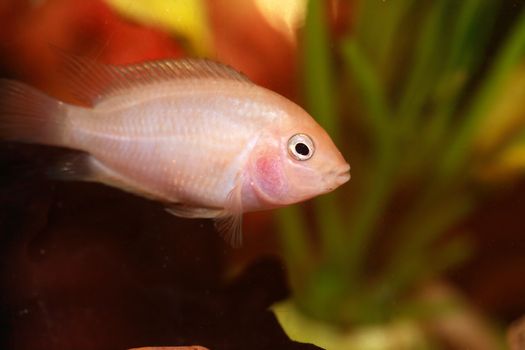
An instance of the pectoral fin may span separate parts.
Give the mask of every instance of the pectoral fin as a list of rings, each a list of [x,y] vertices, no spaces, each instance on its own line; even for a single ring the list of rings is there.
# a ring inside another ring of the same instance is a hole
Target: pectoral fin
[[[167,212],[178,217],[189,218],[211,218],[215,219],[215,225],[221,236],[227,242],[236,249],[242,245],[242,213],[243,215],[241,196],[241,186],[235,186],[228,195],[226,208],[211,208],[190,206],[182,204],[172,204],[168,207],[164,208]]]
[[[242,187],[237,180],[238,183],[229,193],[226,207],[216,219],[215,225],[224,240],[228,242],[232,247],[237,248],[242,245],[242,217],[243,213],[241,191]]]
[[[221,237],[233,247],[238,248],[242,246],[242,212],[238,213],[228,213],[224,212],[222,216],[216,218],[215,225],[221,236]]]

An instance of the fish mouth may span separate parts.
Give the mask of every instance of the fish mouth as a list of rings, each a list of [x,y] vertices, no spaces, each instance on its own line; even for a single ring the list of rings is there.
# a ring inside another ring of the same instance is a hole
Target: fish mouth
[[[351,177],[350,172],[350,166],[349,164],[345,164],[345,165],[338,169],[331,172],[327,179],[328,180],[327,185],[328,185],[325,190],[326,192],[330,192],[350,180]]]
[[[351,179],[350,170],[350,166],[349,164],[345,164],[338,172],[336,176],[336,180],[337,186],[339,186],[345,183]]]

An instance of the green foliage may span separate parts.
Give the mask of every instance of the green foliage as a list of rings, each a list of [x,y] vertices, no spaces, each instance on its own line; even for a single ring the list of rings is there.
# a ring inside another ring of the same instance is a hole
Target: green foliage
[[[473,170],[476,162],[475,141],[480,127],[510,74],[522,62],[525,46],[525,13],[515,19],[515,23],[500,40],[494,34],[493,25],[499,4],[498,0],[360,1],[356,15],[357,23],[335,44],[327,25],[327,8],[322,0],[309,0],[302,45],[304,94],[306,107],[330,133],[352,165],[353,180],[335,193],[315,201],[314,209],[320,243],[311,242],[305,214],[298,208],[286,208],[279,215],[284,253],[289,268],[295,302],[302,311],[319,319],[342,325],[388,321],[410,307],[406,294],[424,279],[434,276],[463,261],[470,253],[472,244],[465,236],[444,240],[442,236],[475,208],[478,189]],[[378,257],[376,244],[378,235],[390,237],[389,252]],[[489,41],[494,53],[488,56]],[[372,272],[369,262],[374,262]]]

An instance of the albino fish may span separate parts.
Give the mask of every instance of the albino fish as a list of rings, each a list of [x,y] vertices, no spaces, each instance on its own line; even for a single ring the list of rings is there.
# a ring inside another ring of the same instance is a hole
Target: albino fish
[[[220,230],[234,247],[241,243],[241,213],[290,205],[333,190],[350,179],[349,166],[328,135],[309,114],[297,105],[276,93],[252,83],[245,76],[229,67],[212,61],[199,59],[165,60],[125,66],[104,65],[77,57],[66,57],[66,70],[70,73],[73,90],[86,106],[68,104],[50,97],[22,83],[4,79],[0,80],[0,139],[64,147],[84,152],[67,160],[59,169],[63,179],[99,182],[165,203],[169,212],[179,217],[216,219]]]

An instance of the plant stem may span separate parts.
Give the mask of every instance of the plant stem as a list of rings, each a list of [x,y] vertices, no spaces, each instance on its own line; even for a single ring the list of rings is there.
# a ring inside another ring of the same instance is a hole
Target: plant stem
[[[379,1],[373,0],[371,1],[360,1],[359,4],[356,17],[358,22],[355,31],[359,43],[368,54],[369,60],[384,73],[383,68],[387,67],[388,60],[391,58],[390,55],[395,42],[394,38],[398,31],[398,27],[404,16],[416,0]],[[377,23],[381,23],[381,32],[377,30]]]
[[[303,41],[303,55],[304,59],[303,66],[304,88],[305,101],[308,110],[333,139],[337,143],[340,131],[334,99],[336,95],[334,80],[334,74],[332,70],[332,59],[330,56],[330,50],[329,37],[327,29],[325,5],[324,1],[318,0],[309,0],[308,3],[306,20]]]
[[[442,56],[439,51],[443,51],[443,30],[447,16],[447,10],[450,6],[448,1],[447,0],[435,1],[423,25],[423,29],[415,49],[415,55],[413,63],[413,69],[410,70],[409,76],[398,108],[397,115],[400,125],[398,126],[401,136],[406,139],[410,139],[416,126],[417,119],[421,117],[422,108],[426,102],[427,98],[435,84],[436,77],[438,76],[442,62]]]
[[[510,37],[503,47],[487,77],[485,82],[480,88],[475,96],[471,105],[454,136],[450,145],[446,152],[439,170],[439,174],[443,181],[448,181],[460,168],[462,164],[468,156],[470,150],[469,146],[485,113],[496,97],[501,88],[502,84],[512,70],[520,61],[523,57],[525,46],[525,10],[520,15]]]
[[[289,270],[292,287],[300,288],[303,284],[304,275],[308,273],[309,267],[313,253],[311,247],[308,243],[306,232],[309,231],[304,223],[304,218],[299,207],[295,206],[279,209],[276,216],[280,232],[280,239],[284,257]]]
[[[339,122],[336,108],[335,95],[336,97],[334,72],[332,70],[332,59],[330,55],[330,41],[326,17],[325,2],[320,0],[309,0],[308,5],[304,36],[304,70],[303,74],[305,81],[304,91],[308,110],[333,138],[336,143],[340,139],[339,130]],[[323,256],[330,257],[336,259],[341,255],[343,236],[345,235],[344,226],[338,210],[339,206],[333,196],[324,196],[315,200],[315,205],[321,236]]]
[[[446,92],[437,91],[438,96],[435,102],[437,109],[430,121],[418,155],[419,158],[428,157],[428,153],[435,152],[440,141],[448,143],[448,139],[445,135],[447,128],[458,105],[461,95],[462,89],[466,84],[468,78],[477,68],[488,41],[489,34],[496,12],[494,8],[495,2],[484,2],[480,0],[466,0],[462,2],[458,17],[455,22],[451,38],[450,48],[442,79],[438,83],[439,89]]]
[[[473,204],[471,198],[464,196],[448,196],[448,200],[445,201],[439,194],[434,194],[437,196],[428,196],[407,216],[405,222],[401,224],[398,231],[393,233],[397,237],[399,237],[399,243],[395,249],[393,257],[389,259],[388,268],[384,274],[380,283],[382,285],[387,286],[388,292],[395,294],[404,288],[410,283],[417,280],[417,277],[424,272],[424,262],[426,259],[425,253],[437,237],[452,225],[460,218],[465,216],[471,209]]]
[[[372,238],[371,230],[381,213],[391,189],[395,156],[393,137],[390,131],[388,118],[389,110],[379,79],[362,52],[358,44],[354,40],[350,39],[344,42],[342,47],[345,64],[350,71],[355,82],[361,92],[364,105],[367,111],[368,119],[375,148],[375,159],[368,188],[371,190],[362,198],[362,202],[355,211],[351,221],[350,234],[347,246],[346,259],[348,263],[349,276],[348,281],[350,285],[355,284],[359,278],[367,251]]]

